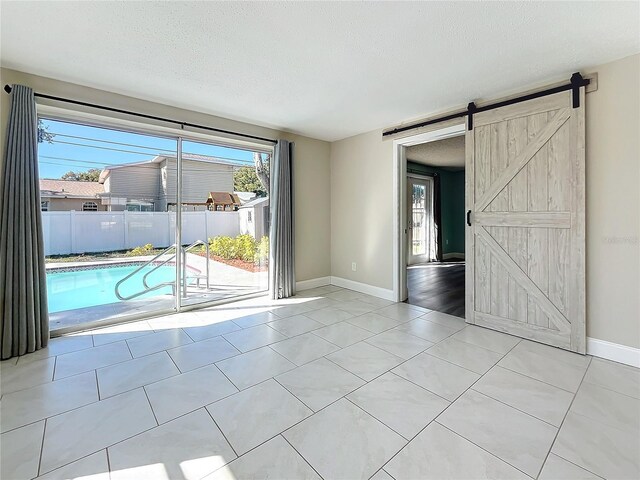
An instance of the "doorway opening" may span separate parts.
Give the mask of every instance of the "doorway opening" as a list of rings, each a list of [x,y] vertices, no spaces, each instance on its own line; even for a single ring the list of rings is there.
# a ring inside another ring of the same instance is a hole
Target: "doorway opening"
[[[394,163],[396,176],[397,209],[395,223],[397,232],[394,258],[395,268],[394,290],[397,300],[461,318],[465,316],[465,125],[460,124],[394,140]]]
[[[465,181],[464,172],[465,152],[464,135],[406,147],[407,171],[407,277],[408,303],[464,318],[465,308],[465,218]]]

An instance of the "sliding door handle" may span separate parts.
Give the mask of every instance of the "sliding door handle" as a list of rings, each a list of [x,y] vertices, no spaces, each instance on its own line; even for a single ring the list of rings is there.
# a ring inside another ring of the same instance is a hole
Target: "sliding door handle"
[[[471,226],[471,210],[468,210],[467,213],[466,217],[466,221],[468,226]]]

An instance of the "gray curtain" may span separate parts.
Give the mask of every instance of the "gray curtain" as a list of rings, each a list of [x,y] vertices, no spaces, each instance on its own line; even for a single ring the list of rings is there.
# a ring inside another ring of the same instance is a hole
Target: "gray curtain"
[[[269,285],[272,299],[285,298],[295,295],[294,242],[293,174],[293,159],[292,150],[293,144],[284,140],[279,140],[276,146],[271,168],[270,209],[271,209],[270,242]]]
[[[49,337],[49,327],[47,303],[42,222],[40,201],[37,148],[38,141],[36,107],[33,90],[24,86],[14,84],[11,95],[11,105],[7,126],[6,146],[2,171],[2,192],[0,200],[0,334],[2,359],[25,354],[46,347]]]

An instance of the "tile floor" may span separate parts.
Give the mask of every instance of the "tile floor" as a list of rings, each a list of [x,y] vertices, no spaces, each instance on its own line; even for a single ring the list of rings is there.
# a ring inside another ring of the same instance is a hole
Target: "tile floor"
[[[95,480],[145,479],[208,480],[256,478],[285,479],[550,479],[590,478],[631,479],[640,478],[640,370],[597,358],[585,357],[465,324],[463,319],[405,304],[396,304],[334,286],[305,291],[292,299],[275,302],[259,299],[53,339],[47,349],[2,363],[0,408],[1,476],[2,480],[88,478]]]

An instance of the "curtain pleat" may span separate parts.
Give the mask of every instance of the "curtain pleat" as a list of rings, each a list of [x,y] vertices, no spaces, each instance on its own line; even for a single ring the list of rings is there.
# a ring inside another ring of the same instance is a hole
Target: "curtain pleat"
[[[270,243],[269,284],[272,299],[285,298],[295,295],[294,240],[293,156],[292,144],[284,140],[279,140],[276,146],[271,171],[270,208],[271,208]]]
[[[4,157],[0,203],[0,336],[1,358],[5,359],[24,354],[46,347],[49,337],[49,325],[47,304],[42,219],[41,215],[37,151],[37,119],[35,99],[31,88],[14,84],[11,95],[11,106],[7,126],[6,148]]]

